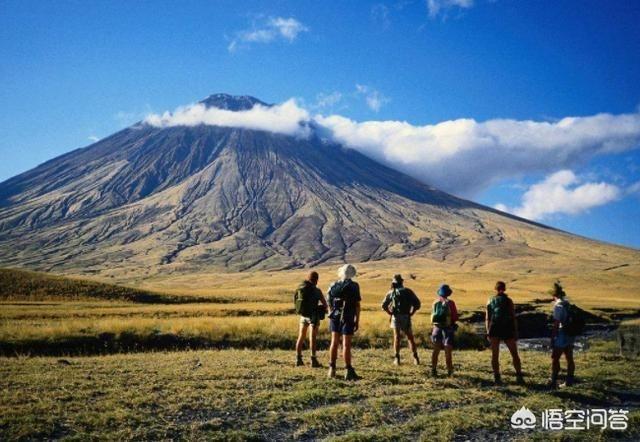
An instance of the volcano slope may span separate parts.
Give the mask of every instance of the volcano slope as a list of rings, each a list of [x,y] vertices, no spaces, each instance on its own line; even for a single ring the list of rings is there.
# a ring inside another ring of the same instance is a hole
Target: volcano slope
[[[463,265],[480,257],[501,260],[516,258],[546,259],[558,254],[581,261],[583,251],[588,251],[588,260],[622,253],[635,266],[639,253],[572,236],[450,195],[380,164],[359,153],[323,138],[312,126],[308,137],[297,137],[263,131],[209,125],[160,127],[139,123],[87,147],[70,152],[0,184],[0,265],[66,273],[93,274],[125,280],[171,274],[190,274],[202,272],[290,269],[343,262],[362,262],[421,257]],[[263,103],[252,97],[217,94],[202,101],[205,106],[241,112]]]

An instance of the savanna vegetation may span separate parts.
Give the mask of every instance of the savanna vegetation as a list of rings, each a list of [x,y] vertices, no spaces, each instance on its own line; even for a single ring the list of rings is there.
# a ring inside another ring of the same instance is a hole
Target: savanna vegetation
[[[504,387],[492,387],[488,351],[460,351],[455,354],[455,373],[453,377],[430,378],[427,366],[392,366],[391,352],[379,350],[356,350],[354,358],[363,379],[355,383],[326,378],[325,370],[293,366],[291,352],[280,350],[252,351],[248,350],[198,351],[145,353],[60,359],[44,357],[3,359],[0,369],[0,440],[55,439],[78,440],[283,440],[291,439],[370,440],[608,440],[612,439],[637,440],[640,436],[640,373],[635,362],[620,357],[613,342],[602,342],[577,355],[579,385],[555,391],[545,389],[549,365],[548,354],[532,351],[521,352],[528,385],[516,386],[506,353],[501,360],[506,382]],[[623,432],[609,430],[567,431],[515,430],[509,424],[510,415],[523,405],[539,416],[544,409],[630,408],[628,431]]]
[[[545,390],[550,358],[544,352],[524,351],[522,358],[529,385],[496,388],[491,385],[490,356],[484,349],[484,338],[472,322],[463,324],[457,338],[462,350],[455,352],[455,377],[433,379],[428,376],[429,306],[438,283],[449,282],[464,319],[482,320],[481,312],[496,279],[504,279],[515,302],[532,312],[550,313],[549,287],[559,277],[573,301],[605,322],[639,315],[640,264],[619,258],[606,261],[572,263],[553,259],[548,263],[478,261],[452,264],[424,259],[375,262],[357,266],[364,300],[361,327],[355,338],[355,364],[363,379],[356,383],[325,379],[325,371],[293,367],[293,349],[298,321],[293,311],[292,290],[305,275],[305,270],[242,273],[170,274],[125,280],[113,279],[117,285],[73,275],[67,277],[17,270],[0,270],[0,422],[0,440],[60,439],[79,440],[184,439],[264,440],[285,439],[387,440],[588,439],[638,439],[640,394],[637,361],[621,357],[614,341],[597,342],[576,356],[581,384],[554,392]],[[614,406],[631,410],[630,430],[624,433],[523,431],[510,429],[508,417],[523,404],[538,413],[547,408],[590,408]],[[415,317],[414,326],[424,365],[393,367],[388,318],[378,307],[394,272],[400,272],[426,305]],[[326,364],[328,333],[323,322],[320,334],[320,360]],[[334,279],[335,266],[320,267],[322,290]],[[502,362],[508,383],[513,375],[506,353]]]

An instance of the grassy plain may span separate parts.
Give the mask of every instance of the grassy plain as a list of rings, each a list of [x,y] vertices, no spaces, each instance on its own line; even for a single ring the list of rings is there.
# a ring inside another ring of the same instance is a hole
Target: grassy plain
[[[525,387],[515,385],[507,354],[501,360],[507,385],[499,388],[490,385],[489,352],[461,351],[455,353],[455,374],[452,378],[427,376],[427,366],[404,365],[397,368],[392,365],[389,352],[377,350],[355,350],[354,361],[363,380],[355,383],[326,379],[324,370],[291,366],[291,352],[280,350],[251,351],[247,350],[193,351],[115,355],[60,359],[40,357],[4,359],[0,365],[0,440],[58,439],[73,440],[302,440],[319,439],[342,440],[590,440],[637,440],[640,436],[640,374],[634,362],[621,358],[614,343],[595,343],[589,351],[578,354],[577,363],[581,384],[557,391],[547,391],[544,387],[548,374],[548,354],[524,350],[522,357],[528,383]],[[591,430],[587,431],[545,431],[540,429],[540,413],[547,408],[584,409],[605,407],[630,409],[629,429],[625,432]],[[509,424],[510,415],[524,404],[539,417],[536,430],[512,430]],[[320,358],[325,361],[326,353],[322,351]]]
[[[393,273],[402,273],[427,306],[416,316],[414,325],[425,364],[428,358],[429,304],[438,285],[445,281],[453,287],[456,302],[465,317],[482,310],[496,280],[506,280],[513,300],[548,312],[548,288],[560,278],[574,302],[600,316],[633,315],[640,310],[640,253],[628,249],[594,246],[573,251],[579,259],[567,251],[515,258],[488,248],[475,253],[451,251],[441,259],[423,258],[388,260],[357,265],[363,297],[362,325],[356,337],[355,361],[363,380],[354,384],[325,379],[325,371],[292,367],[292,349],[298,323],[292,309],[292,291],[308,270],[240,273],[203,272],[188,274],[169,271],[152,275],[102,275],[88,282],[85,275],[56,276],[12,270],[0,270],[0,348],[2,355],[0,366],[0,440],[64,439],[75,440],[205,439],[236,440],[326,439],[343,440],[523,440],[534,439],[639,440],[640,376],[635,362],[621,358],[613,342],[599,343],[577,356],[578,373],[583,382],[572,388],[551,393],[543,388],[549,369],[548,354],[523,351],[523,361],[529,386],[490,387],[489,352],[472,350],[455,352],[456,375],[452,378],[429,378],[426,365],[394,368],[390,363],[388,318],[378,308]],[[547,408],[630,408],[630,431],[553,432],[512,430],[507,419],[523,404],[538,413]],[[481,347],[472,327],[464,326],[458,336],[467,347]],[[319,267],[323,290],[334,278],[337,264]],[[320,331],[321,359],[326,362],[326,322]],[[507,358],[502,355],[508,381],[513,379]],[[192,350],[174,352],[156,351],[175,348]]]

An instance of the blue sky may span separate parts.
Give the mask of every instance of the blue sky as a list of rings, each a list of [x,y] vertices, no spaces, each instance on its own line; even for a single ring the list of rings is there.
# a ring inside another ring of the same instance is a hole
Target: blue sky
[[[73,148],[85,146],[146,116],[194,102],[214,92],[253,95],[267,102],[279,103],[293,97],[312,113],[337,114],[354,121],[405,121],[418,128],[466,118],[478,123],[468,131],[488,130],[484,122],[503,118],[514,122],[510,131],[518,131],[522,120],[554,123],[566,117],[589,117],[605,112],[613,117],[597,127],[604,132],[599,146],[592,146],[576,132],[592,130],[591,119],[579,124],[572,136],[582,144],[565,156],[559,143],[546,163],[538,160],[545,150],[505,165],[501,156],[514,146],[495,146],[485,155],[502,173],[473,187],[455,188],[450,184],[477,175],[488,176],[487,166],[479,172],[468,157],[460,157],[461,167],[451,167],[452,162],[432,163],[433,183],[482,203],[529,216],[574,233],[640,248],[640,143],[634,121],[620,121],[623,115],[635,117],[640,111],[640,1],[566,1],[556,2],[453,0],[364,2],[260,1],[185,1],[181,2],[69,1],[46,2],[21,0],[0,2],[0,155],[0,182]],[[393,164],[383,146],[377,156]],[[422,167],[418,163],[403,165],[409,173]],[[540,201],[540,195],[557,196],[557,201]],[[631,136],[618,134],[632,124]],[[514,132],[499,132],[503,140]],[[483,148],[472,146],[481,157]]]

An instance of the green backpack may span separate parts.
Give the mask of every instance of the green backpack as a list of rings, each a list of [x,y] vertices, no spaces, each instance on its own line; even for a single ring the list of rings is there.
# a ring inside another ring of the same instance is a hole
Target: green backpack
[[[302,283],[296,291],[294,295],[294,302],[295,312],[300,315],[304,317],[311,317],[315,313],[317,300],[316,301],[314,287],[306,283]]]
[[[491,313],[491,321],[493,324],[506,325],[511,325],[513,321],[512,313],[511,311],[508,297],[505,295],[496,295],[491,298],[489,306]]]
[[[404,287],[394,289],[391,295],[391,310],[393,314],[398,314],[409,315],[411,308],[411,302],[409,298],[408,293]]]
[[[448,300],[444,305],[441,301],[438,301],[433,304],[432,321],[433,324],[446,327],[450,325],[450,321],[451,313],[449,304]]]

